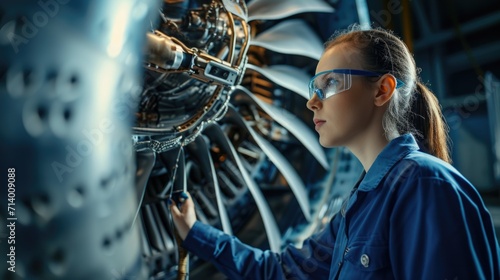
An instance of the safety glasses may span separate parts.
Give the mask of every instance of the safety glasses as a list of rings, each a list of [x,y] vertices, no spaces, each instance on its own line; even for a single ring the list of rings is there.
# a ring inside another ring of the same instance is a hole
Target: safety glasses
[[[315,93],[320,100],[324,100],[334,95],[350,89],[352,84],[352,75],[360,76],[373,77],[379,77],[385,74],[368,71],[351,69],[334,69],[321,72],[312,77],[309,83],[309,98],[311,99]],[[396,89],[404,85],[404,83],[397,78],[397,82]]]

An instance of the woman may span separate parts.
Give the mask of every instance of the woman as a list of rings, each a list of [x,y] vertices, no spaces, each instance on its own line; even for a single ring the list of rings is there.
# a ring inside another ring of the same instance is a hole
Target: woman
[[[244,245],[240,241],[196,220],[192,201],[188,198],[180,209],[171,205],[173,218],[183,242],[183,246],[204,259],[212,262],[231,279],[500,279],[499,250],[491,218],[475,188],[456,170],[448,163],[447,133],[437,99],[418,79],[416,66],[411,54],[401,40],[383,29],[361,30],[356,27],[332,38],[327,44],[310,84],[310,99],[306,106],[314,112],[314,123],[323,147],[346,146],[361,162],[365,171],[341,210],[324,230],[306,240],[300,249],[289,246],[280,254],[260,250]]]

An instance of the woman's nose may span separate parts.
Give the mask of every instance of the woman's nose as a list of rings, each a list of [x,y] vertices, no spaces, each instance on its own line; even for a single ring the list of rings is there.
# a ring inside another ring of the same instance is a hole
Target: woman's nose
[[[320,99],[318,98],[316,94],[314,94],[311,99],[308,100],[306,104],[306,106],[309,110],[314,111],[319,109],[321,105],[322,104]]]

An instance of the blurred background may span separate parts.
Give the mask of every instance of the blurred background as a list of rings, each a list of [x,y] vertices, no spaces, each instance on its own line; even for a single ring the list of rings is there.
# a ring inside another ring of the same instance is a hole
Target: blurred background
[[[308,94],[307,83],[313,75],[325,41],[335,32],[357,23],[363,28],[379,26],[389,29],[402,38],[413,53],[422,79],[438,97],[448,124],[453,165],[473,183],[484,199],[500,236],[500,41],[496,35],[500,25],[500,3],[494,0],[461,1],[401,0],[163,0],[42,0],[37,2],[24,0],[0,2],[0,140],[1,170],[16,168],[15,213],[7,212],[7,188],[0,189],[0,279],[176,279],[178,270],[179,252],[166,200],[177,191],[186,190],[192,194],[199,220],[236,236],[249,245],[278,252],[289,244],[300,245],[305,238],[323,228],[337,211],[362,172],[361,164],[344,148],[324,149],[319,145],[312,121],[312,114],[305,106]],[[191,255],[188,268],[191,279],[226,279],[209,264]],[[10,217],[16,217],[16,273],[9,272],[4,253],[10,249],[6,239],[11,233],[4,223]]]

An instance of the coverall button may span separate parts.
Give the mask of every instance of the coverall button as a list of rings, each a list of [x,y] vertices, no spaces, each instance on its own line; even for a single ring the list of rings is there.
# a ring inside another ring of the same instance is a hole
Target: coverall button
[[[368,267],[369,265],[369,259],[368,255],[364,254],[362,254],[361,257],[360,262],[361,260],[361,264],[365,267]]]

